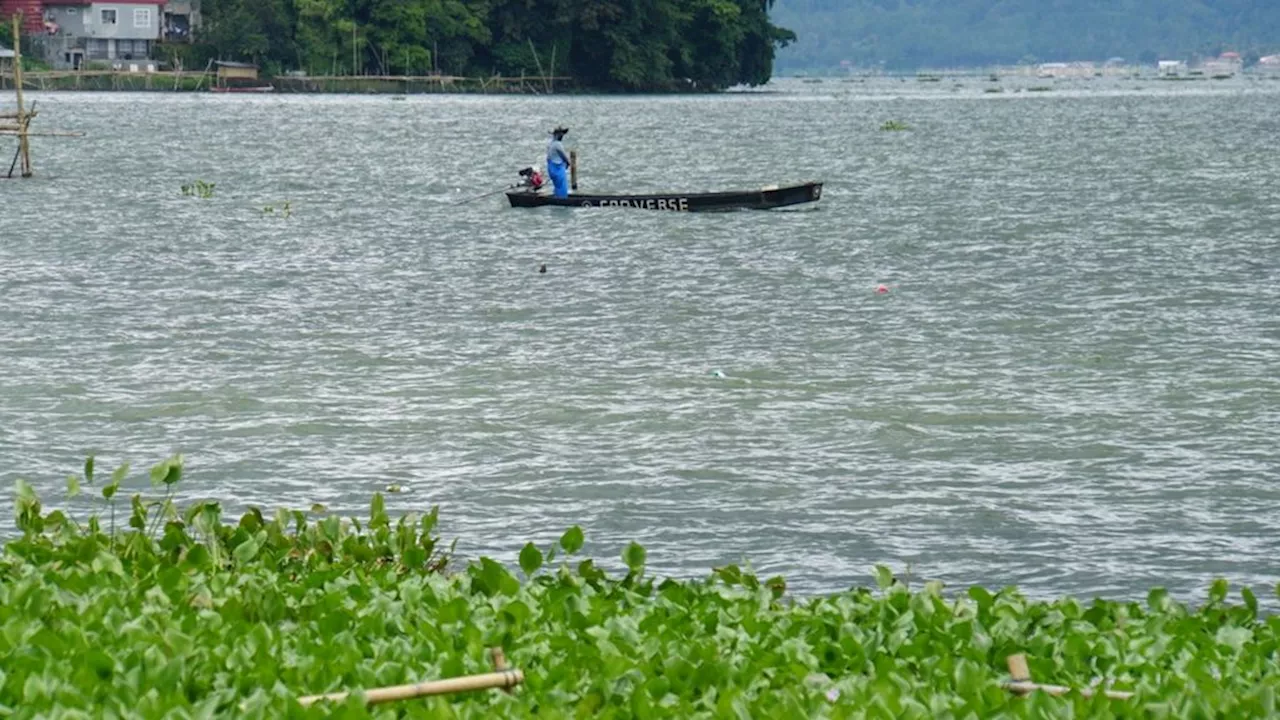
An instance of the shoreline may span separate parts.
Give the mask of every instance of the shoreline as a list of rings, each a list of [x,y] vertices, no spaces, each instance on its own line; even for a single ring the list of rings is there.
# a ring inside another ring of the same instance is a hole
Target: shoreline
[[[582,86],[575,78],[567,76],[501,76],[479,77],[437,75],[419,76],[279,76],[257,80],[238,80],[233,84],[219,85],[215,74],[208,72],[177,72],[173,71],[135,72],[109,70],[51,71],[23,72],[23,89],[29,91],[52,92],[165,92],[176,93],[213,92],[231,94],[360,94],[383,95],[456,94],[542,95],[614,94],[621,95],[661,94],[666,95],[713,94],[731,89],[701,89],[693,87],[676,87],[638,91]],[[0,91],[12,91],[15,85],[13,73],[0,73]]]
[[[28,71],[23,73],[23,89],[32,91],[189,92],[315,94],[536,94],[572,93],[582,91],[571,77],[507,77],[419,76],[319,76],[299,77],[283,76],[220,86],[212,73],[160,71],[156,72],[123,72],[109,71]],[[15,84],[12,73],[0,74],[0,91],[13,89]]]

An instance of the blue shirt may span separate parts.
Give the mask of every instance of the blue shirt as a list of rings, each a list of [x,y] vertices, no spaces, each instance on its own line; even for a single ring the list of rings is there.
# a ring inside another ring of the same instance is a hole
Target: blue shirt
[[[566,167],[570,165],[570,159],[561,141],[553,136],[548,145],[547,152],[547,163],[549,168],[552,164]]]

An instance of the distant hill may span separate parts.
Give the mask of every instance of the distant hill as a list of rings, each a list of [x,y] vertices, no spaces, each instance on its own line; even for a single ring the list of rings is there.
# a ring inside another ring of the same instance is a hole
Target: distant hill
[[[777,0],[770,17],[777,24],[796,32],[800,40],[778,53],[776,64],[780,71],[837,67],[844,60],[862,67],[882,65],[885,69],[907,69],[1086,60],[1104,60],[1114,57],[1154,63],[1157,58],[1183,58],[1235,50],[1247,56],[1280,50],[1280,0]]]

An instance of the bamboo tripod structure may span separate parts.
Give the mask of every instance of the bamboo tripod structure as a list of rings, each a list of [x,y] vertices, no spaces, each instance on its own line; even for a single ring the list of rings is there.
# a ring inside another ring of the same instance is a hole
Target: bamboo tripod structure
[[[501,689],[510,693],[510,688],[523,682],[524,678],[521,670],[509,668],[501,647],[494,647],[491,652],[496,672],[477,675],[464,676],[442,680],[372,689],[364,692],[366,702],[370,705],[422,697],[486,689]],[[298,701],[304,708],[321,701],[344,702],[352,692],[338,692],[327,694],[300,697]]]
[[[1007,658],[1011,681],[1004,683],[1004,688],[1018,695],[1024,695],[1037,691],[1045,692],[1052,695],[1059,696],[1072,692],[1073,688],[1063,686],[1039,684],[1032,681],[1025,655],[1021,654],[1015,654]],[[1100,693],[1111,699],[1120,700],[1127,700],[1133,697],[1133,692],[1104,690]],[[1079,693],[1086,698],[1094,696],[1098,691],[1088,688],[1080,688]]]
[[[18,140],[18,147],[7,173],[7,178],[12,178],[20,162],[20,173],[22,178],[30,178],[33,174],[30,153],[30,137],[37,136],[62,137],[80,137],[83,133],[52,131],[33,133],[29,130],[31,122],[38,114],[33,101],[30,111],[25,105],[24,88],[25,79],[22,64],[21,39],[21,24],[22,14],[20,10],[11,17],[14,45],[14,65],[13,74],[17,106],[16,113],[0,113],[0,135],[16,136]]]
[[[31,177],[32,171],[30,158],[29,131],[30,122],[36,115],[35,111],[27,112],[24,106],[21,43],[20,31],[22,12],[17,12],[11,18],[14,46],[14,74],[17,109],[13,115],[6,114],[0,115],[0,120],[13,119],[15,124],[0,124],[0,134],[17,135],[18,139],[17,151],[8,171],[8,177],[12,178],[15,167],[21,161],[21,177],[26,178]]]

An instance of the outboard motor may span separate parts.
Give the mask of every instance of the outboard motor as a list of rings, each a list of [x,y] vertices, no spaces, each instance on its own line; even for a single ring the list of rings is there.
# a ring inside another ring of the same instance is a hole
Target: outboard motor
[[[536,191],[542,188],[544,184],[543,177],[538,171],[531,167],[526,167],[518,172],[522,179],[519,187],[526,187]]]

